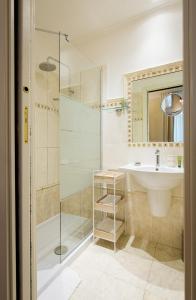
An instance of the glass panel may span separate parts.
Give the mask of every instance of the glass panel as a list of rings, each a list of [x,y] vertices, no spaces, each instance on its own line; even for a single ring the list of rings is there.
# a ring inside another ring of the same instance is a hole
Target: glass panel
[[[59,189],[59,158],[59,102],[56,100],[59,99],[59,64],[53,59],[58,59],[59,47],[59,40],[58,35],[53,35],[35,30],[34,35],[33,62],[33,70],[32,74],[33,86],[33,105],[34,113],[33,132],[34,142],[32,151],[35,158],[34,175],[34,192],[36,204],[37,240],[37,279],[38,295],[47,285],[53,275],[55,265],[60,262],[60,256],[55,254],[55,248],[60,245],[60,212]]]
[[[61,221],[61,232],[62,260],[86,237],[92,232],[92,174],[94,169],[100,169],[100,149],[101,145],[100,138],[100,101],[101,95],[100,82],[100,68],[96,67],[87,59],[82,56],[80,52],[68,43],[62,35],[60,41],[60,104],[59,108],[60,128],[60,181]]]

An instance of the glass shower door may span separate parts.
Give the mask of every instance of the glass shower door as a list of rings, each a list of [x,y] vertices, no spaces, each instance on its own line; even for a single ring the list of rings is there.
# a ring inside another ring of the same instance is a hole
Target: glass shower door
[[[101,91],[100,68],[96,67],[87,59],[82,56],[81,53],[68,43],[62,35],[60,38],[60,55],[59,59],[60,63],[60,86],[59,121],[60,161],[59,159],[60,169],[59,183],[60,185],[61,223],[60,227],[61,245],[61,259],[63,259],[81,243],[92,231],[92,175],[94,169],[100,169],[101,159],[101,144],[100,107]]]
[[[60,243],[60,212],[59,189],[59,100],[59,65],[58,61],[59,47],[59,39],[58,34],[51,34],[39,29],[34,31],[33,66],[32,78],[33,90],[33,96],[32,96],[34,116],[33,125],[33,138],[34,142],[32,148],[33,157],[35,158],[33,184],[33,192],[35,204],[36,218],[37,274],[37,287],[38,295],[41,294],[53,277],[55,268],[60,262],[60,257],[56,251]]]

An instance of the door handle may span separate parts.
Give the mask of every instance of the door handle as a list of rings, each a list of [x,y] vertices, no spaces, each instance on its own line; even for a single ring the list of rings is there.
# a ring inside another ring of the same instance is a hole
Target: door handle
[[[24,143],[27,144],[28,144],[28,106],[25,106],[24,109]]]

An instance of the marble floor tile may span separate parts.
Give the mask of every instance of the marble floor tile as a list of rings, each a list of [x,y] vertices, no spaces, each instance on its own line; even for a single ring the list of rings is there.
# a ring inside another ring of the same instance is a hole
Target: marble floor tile
[[[71,299],[97,300],[101,299],[112,300],[119,299],[140,300],[184,300],[184,272],[172,265],[165,264],[179,261],[180,252],[176,249],[170,249],[170,247],[154,244],[144,240],[136,239],[131,248],[130,246],[130,238],[124,237],[121,241],[121,246],[115,253],[110,242],[100,241],[93,243],[72,263],[71,267],[78,275],[81,279],[81,283],[73,295]],[[129,245],[128,251],[126,245]]]
[[[163,295],[158,295],[153,293],[149,291],[145,291],[144,293],[143,300],[165,300],[167,299],[161,296]]]
[[[73,266],[77,266],[78,265],[82,268],[96,269],[102,272],[103,272],[106,270],[108,262],[107,258],[111,256],[111,250],[106,249],[101,247],[96,246],[92,244],[91,245],[87,247],[83,253],[74,261]]]
[[[95,273],[99,274],[101,272],[108,275],[113,276],[114,278],[122,280],[136,287],[144,289],[147,284],[147,281],[151,267],[152,261],[136,255],[134,254],[128,253],[125,251],[119,251],[115,252],[106,248],[95,245],[90,245],[85,251],[72,265],[73,270],[78,272],[80,278],[90,279],[93,278]]]
[[[148,280],[148,282],[156,286],[174,291],[183,291],[184,289],[184,272],[179,271],[174,269],[159,262],[157,262],[153,261],[150,273]]]
[[[77,299],[88,300],[88,299],[99,300],[105,299],[110,300],[128,300],[132,299],[137,300],[143,300],[144,291],[131,285],[124,282],[109,275],[103,274],[102,276],[97,283],[97,286],[91,284],[91,283],[90,279],[89,282],[81,283],[79,286],[75,291],[71,298],[71,300]]]
[[[75,263],[71,265],[71,269],[76,272],[83,282],[85,281],[94,280],[99,280],[99,279],[103,273],[104,272],[100,270],[93,265],[92,265],[89,263],[84,264],[79,262],[76,265]]]
[[[132,283],[141,288],[144,288],[145,286],[151,269],[152,261],[148,259],[142,257],[131,253],[127,253],[126,251],[118,251],[114,256],[110,258],[109,262],[109,266],[106,271],[107,273],[119,278],[123,279],[125,281]]]
[[[182,290],[174,290],[157,286],[153,284],[148,284],[145,290],[144,296],[143,300],[185,300],[184,291]]]

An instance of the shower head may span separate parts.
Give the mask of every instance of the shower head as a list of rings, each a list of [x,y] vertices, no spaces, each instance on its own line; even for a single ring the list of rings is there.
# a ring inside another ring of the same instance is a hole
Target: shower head
[[[44,62],[43,62],[39,64],[40,71],[41,70],[46,72],[50,72],[56,70],[56,65],[51,63],[48,61]]]
[[[50,63],[50,59],[51,60],[55,62],[59,65],[60,64],[64,66],[70,71],[70,70],[69,66],[65,64],[59,60],[51,56],[48,56],[46,61],[39,64],[39,66],[40,70],[44,71],[49,72],[56,70],[56,65],[52,63]]]

